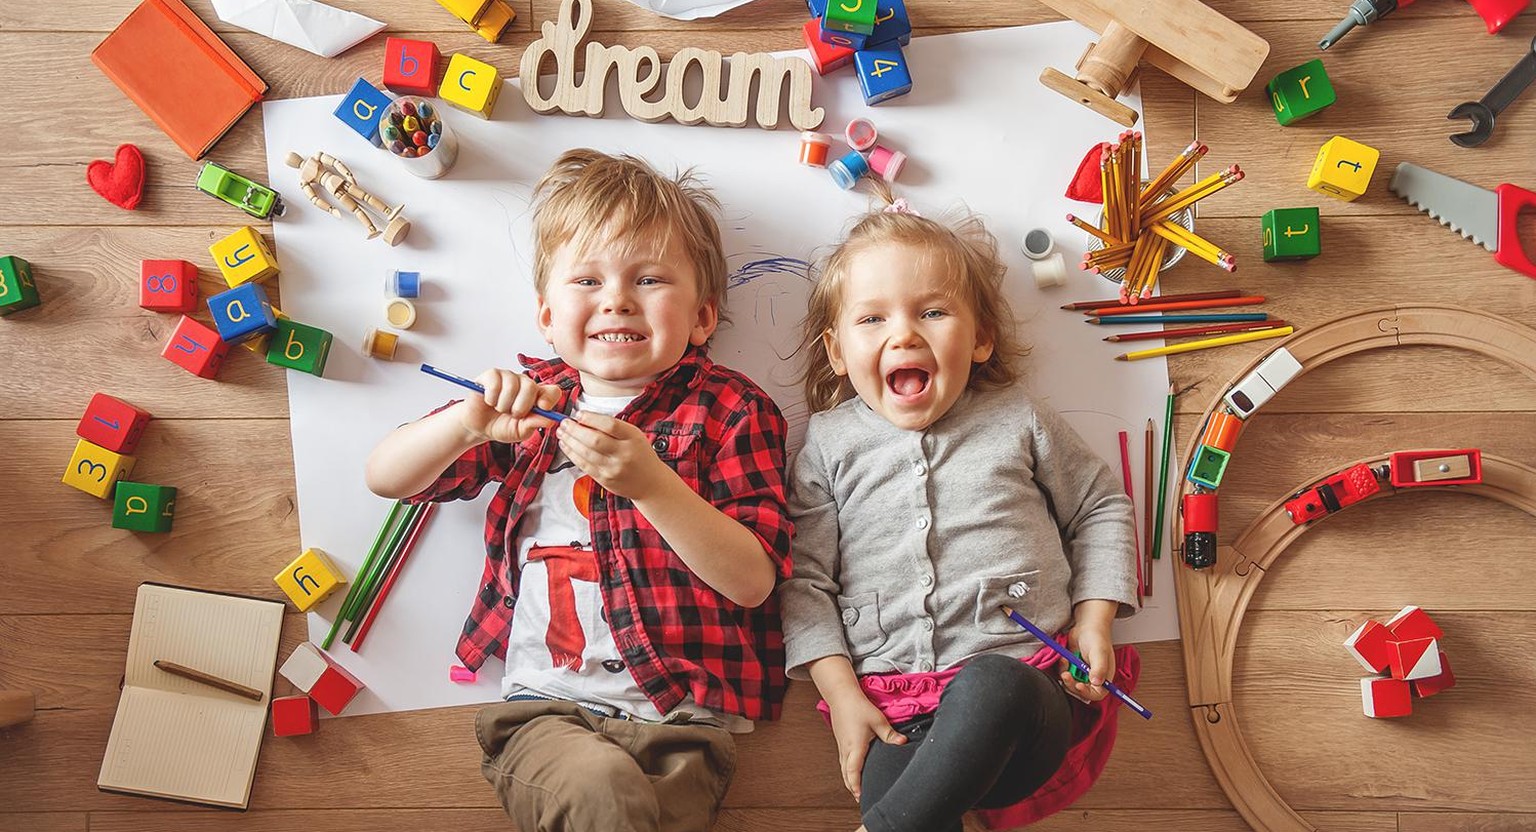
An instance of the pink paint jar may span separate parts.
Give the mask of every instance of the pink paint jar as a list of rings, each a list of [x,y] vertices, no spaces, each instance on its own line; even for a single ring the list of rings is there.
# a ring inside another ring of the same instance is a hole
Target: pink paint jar
[[[907,160],[906,154],[877,145],[870,151],[868,159],[870,169],[887,182],[893,182],[897,179]]]

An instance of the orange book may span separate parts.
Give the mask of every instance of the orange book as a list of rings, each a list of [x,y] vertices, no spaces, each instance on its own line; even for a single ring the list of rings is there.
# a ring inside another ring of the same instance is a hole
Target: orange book
[[[144,0],[92,53],[92,61],[173,140],[193,159],[200,159],[268,89],[264,81],[180,0]]]

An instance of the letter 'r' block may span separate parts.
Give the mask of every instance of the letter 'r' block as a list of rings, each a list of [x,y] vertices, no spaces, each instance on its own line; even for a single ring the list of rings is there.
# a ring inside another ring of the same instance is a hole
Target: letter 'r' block
[[[124,481],[117,483],[112,524],[114,528],[143,532],[170,532],[172,527],[177,489],[174,487]]]
[[[275,582],[293,602],[300,612],[306,612],[322,601],[345,580],[341,572],[323,551],[311,548],[306,550],[273,578]]]
[[[364,79],[359,77],[333,113],[337,117],[375,146],[382,146],[382,140],[378,134],[378,122],[385,109],[391,102],[391,98]]]
[[[890,99],[911,92],[913,83],[906,60],[899,46],[893,42],[882,49],[870,49],[857,52],[854,57],[856,73],[867,105],[873,106]]]
[[[266,352],[267,361],[272,364],[308,373],[318,377],[322,377],[333,339],[332,334],[316,327],[281,319],[277,324],[277,330]]]
[[[1347,201],[1353,201],[1365,193],[1379,158],[1379,150],[1340,136],[1334,136],[1321,146],[1307,181],[1308,188]]]
[[[276,258],[267,246],[261,235],[252,227],[246,226],[229,235],[212,245],[209,250],[229,286],[234,287],[248,281],[259,281],[278,274],[279,269]]]
[[[1317,256],[1320,252],[1320,211],[1315,207],[1273,209],[1262,216],[1263,242],[1263,260],[1268,261],[1301,260]]]
[[[215,330],[190,317],[183,316],[163,351],[162,356],[200,377],[212,379],[216,377],[230,346],[221,340]]]
[[[1322,61],[1317,58],[1281,73],[1271,80],[1266,87],[1274,113],[1280,125],[1286,126],[1315,114],[1336,102],[1336,94],[1329,80]]]
[[[437,95],[455,107],[487,120],[494,108],[502,87],[496,67],[477,60],[461,53],[455,53],[450,60]]]
[[[97,393],[91,399],[82,418],[77,427],[77,435],[99,446],[118,453],[133,454],[151,417],[150,413],[127,402],[103,393]]]
[[[79,439],[61,481],[92,496],[104,499],[108,497],[117,483],[131,473],[136,461],[136,457],[115,453],[83,439]]]
[[[435,81],[440,54],[435,42],[389,37],[386,42],[386,49],[383,81],[385,88],[398,93],[429,97],[435,94],[437,87]]]

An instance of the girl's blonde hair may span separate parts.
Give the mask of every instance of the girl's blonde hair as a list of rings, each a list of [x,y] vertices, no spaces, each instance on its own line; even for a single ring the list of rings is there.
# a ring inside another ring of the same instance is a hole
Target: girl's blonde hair
[[[939,222],[908,211],[876,210],[862,216],[823,263],[807,304],[801,346],[805,362],[802,376],[807,403],[812,413],[828,410],[852,396],[855,392],[847,377],[834,373],[823,336],[835,327],[841,307],[841,287],[854,259],[865,250],[878,246],[904,245],[926,252],[929,265],[954,278],[953,295],[967,302],[976,315],[979,336],[990,340],[995,349],[985,362],[973,364],[967,386],[973,389],[993,390],[1007,387],[1017,380],[1016,360],[1028,352],[1017,341],[1011,308],[1001,288],[1006,268],[998,254],[996,239],[977,216],[966,210],[950,222]],[[893,202],[889,191],[877,186],[877,194],[889,205]]]

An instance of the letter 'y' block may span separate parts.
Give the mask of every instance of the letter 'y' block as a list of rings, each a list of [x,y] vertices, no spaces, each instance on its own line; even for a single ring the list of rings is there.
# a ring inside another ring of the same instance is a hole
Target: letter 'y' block
[[[306,550],[273,578],[275,582],[293,602],[300,612],[306,612],[326,598],[332,591],[345,582],[345,578],[328,556],[322,550],[310,548]]]
[[[300,644],[280,668],[279,672],[299,689],[304,691],[332,715],[338,715],[358,692],[365,686],[310,642]]]
[[[229,286],[232,288],[249,281],[260,281],[277,274],[279,270],[276,258],[260,235],[254,228],[247,226],[236,231],[210,246],[209,250]]]

